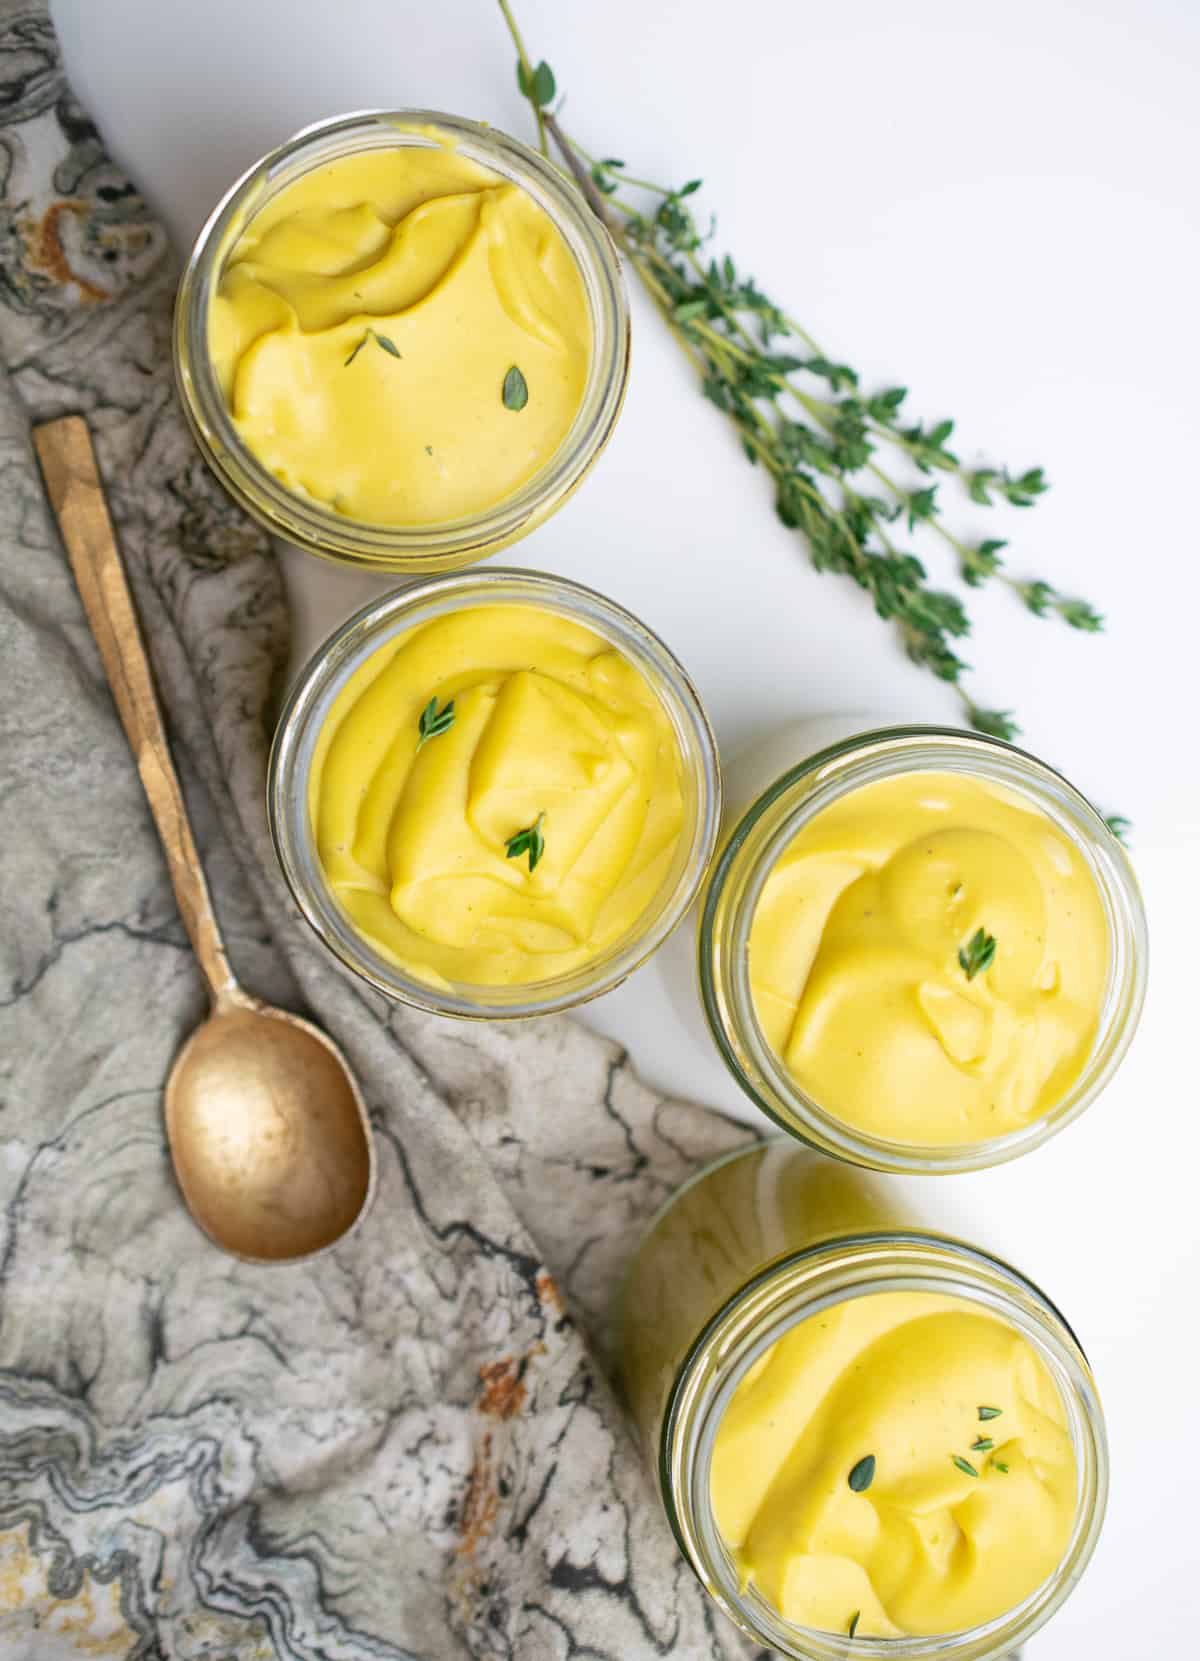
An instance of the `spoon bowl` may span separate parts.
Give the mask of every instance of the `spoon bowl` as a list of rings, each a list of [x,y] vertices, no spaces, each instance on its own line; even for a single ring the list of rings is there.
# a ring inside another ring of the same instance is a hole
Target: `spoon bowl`
[[[181,1193],[195,1220],[216,1246],[253,1262],[294,1262],[332,1247],[363,1217],[374,1191],[375,1149],[357,1084],[337,1045],[310,1022],[255,1000],[240,987],[229,965],[166,738],[145,648],[105,500],[88,428],[80,417],[66,417],[35,428],[34,441],[86,614],[134,756],[165,856],[183,922],[212,996],[213,1012],[181,1049],[167,1082],[164,1101],[167,1136]]]
[[[174,1063],[165,1092],[166,1131],[179,1186],[193,1217],[214,1242],[245,1260],[277,1262],[308,1257],[343,1237],[367,1209],[372,1182],[369,1127],[357,1086],[336,1049],[319,1030],[303,1019],[247,999],[220,1007],[187,1041]]]

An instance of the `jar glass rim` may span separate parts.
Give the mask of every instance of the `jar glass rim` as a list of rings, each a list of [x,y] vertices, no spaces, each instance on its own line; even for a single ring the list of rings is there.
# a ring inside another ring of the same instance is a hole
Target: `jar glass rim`
[[[787,1622],[752,1585],[745,1588],[713,1516],[710,1485],[713,1447],[721,1418],[738,1384],[760,1355],[798,1322],[851,1297],[891,1291],[925,1291],[962,1297],[1013,1325],[1033,1344],[1049,1370],[1066,1408],[1077,1462],[1077,1507],[1072,1536],[1054,1573],[1017,1606],[981,1626],[935,1637],[862,1638],[863,1649],[895,1661],[995,1661],[1023,1642],[1054,1613],[1079,1580],[1097,1544],[1108,1498],[1108,1453],[1102,1408],[1084,1352],[1061,1312],[1032,1280],[1001,1258],[947,1235],[915,1229],[865,1232],[822,1241],[784,1255],[759,1270],[710,1317],[685,1353],[666,1401],[659,1450],[659,1480],[668,1519],[681,1551],[719,1606],[749,1637],[799,1661],[845,1661],[846,1636]]]
[[[422,109],[355,111],[308,125],[245,170],[222,198],[199,233],[180,280],[172,333],[176,380],[185,413],[205,459],[234,499],[272,532],[324,558],[379,570],[429,571],[463,566],[509,545],[555,511],[577,487],[611,436],[625,398],[630,354],[629,309],[619,256],[611,237],[570,178],[538,152],[492,127],[447,113]],[[353,520],[283,484],[246,446],[232,420],[208,350],[208,312],[228,255],[253,214],[289,183],[327,161],[373,148],[434,147],[444,134],[466,156],[522,187],[549,216],[572,253],[587,295],[592,328],[591,360],[581,405],[564,439],[543,467],[519,489],[488,508],[458,520],[407,527]]]
[[[320,645],[294,683],[277,727],[268,767],[268,819],[280,868],[302,913],[326,946],[347,966],[392,1000],[464,1019],[514,1019],[555,1012],[589,1001],[616,986],[652,955],[683,918],[699,890],[715,849],[720,819],[721,787],[716,742],[699,696],[685,669],[657,634],[615,601],[571,579],[515,568],[490,567],[486,570],[443,575],[390,593],[366,604]],[[619,651],[649,681],[673,730],[694,810],[686,819],[673,865],[656,897],[627,936],[572,972],[519,987],[479,986],[443,988],[413,977],[372,947],[347,918],[328,885],[315,848],[309,813],[308,779],[315,747],[328,710],[352,673],[388,641],[450,610],[493,604],[531,605],[560,613],[592,630]]]
[[[828,1153],[876,1170],[915,1174],[953,1173],[990,1167],[1029,1153],[1078,1117],[1112,1078],[1134,1036],[1146,992],[1148,944],[1145,910],[1129,858],[1092,803],[1050,765],[1011,743],[961,729],[917,725],[869,730],[840,741],[795,764],[760,793],[736,823],[719,852],[709,878],[698,931],[698,957],[702,1004],[718,1052],[745,1092],[777,1126]],[[1004,1135],[972,1143],[937,1145],[894,1141],[856,1129],[805,1092],[763,1036],[750,991],[748,942],[757,902],[772,867],[800,828],[833,802],[868,783],[903,772],[963,772],[1003,786],[1030,800],[1070,839],[1087,864],[1103,904],[1109,939],[1109,976],[1096,1039],[1080,1077],[1049,1112]],[[756,847],[754,834],[771,814],[770,831]],[[724,903],[728,888],[742,884],[730,909]]]

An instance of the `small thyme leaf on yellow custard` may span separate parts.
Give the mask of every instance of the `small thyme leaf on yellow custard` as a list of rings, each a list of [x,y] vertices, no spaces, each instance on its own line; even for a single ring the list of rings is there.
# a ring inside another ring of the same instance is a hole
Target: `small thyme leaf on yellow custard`
[[[847,1633],[848,1637],[854,1637],[861,1617],[861,1611],[855,1611],[851,1617],[848,1624]]]
[[[992,1460],[993,1469],[1003,1474],[1009,1474],[1009,1467],[1007,1463],[999,1460]]]
[[[502,400],[505,407],[511,411],[516,412],[523,410],[528,401],[528,387],[522,372],[518,366],[512,365],[506,373],[502,386]]]
[[[362,337],[344,361],[344,367],[350,366],[369,340],[374,340],[379,347],[389,355],[399,359],[402,355],[391,339],[368,327]]]
[[[979,1421],[984,1422],[1000,1417],[1003,1410],[994,1406],[980,1405],[977,1409],[978,1417]]]
[[[979,1474],[978,1470],[968,1461],[964,1458],[956,1454],[952,1458],[953,1465],[965,1474],[977,1478]]]
[[[971,1445],[971,1451],[984,1452],[992,1450],[995,1445],[993,1439],[985,1437],[979,1437]]]
[[[518,831],[506,842],[506,857],[512,859],[528,854],[528,867],[531,874],[543,856],[545,844],[542,828],[546,817],[545,812],[539,812],[533,824]]]
[[[865,1492],[870,1486],[874,1478],[876,1467],[876,1457],[872,1453],[859,1460],[851,1470],[847,1478],[850,1489],[857,1493]]]
[[[436,696],[431,698],[421,714],[418,722],[419,738],[417,748],[418,752],[427,741],[443,734],[453,726],[455,718],[455,702],[451,700],[438,712]]]
[[[960,947],[958,951],[958,961],[969,982],[980,973],[986,972],[994,962],[997,946],[996,938],[981,927],[977,929],[965,947]]]

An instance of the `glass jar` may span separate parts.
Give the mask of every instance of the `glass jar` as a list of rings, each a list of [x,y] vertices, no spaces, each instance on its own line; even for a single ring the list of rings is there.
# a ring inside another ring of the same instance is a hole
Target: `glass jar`
[[[624,398],[630,352],[628,303],[617,254],[610,236],[569,179],[534,150],[484,125],[436,111],[361,111],[309,126],[254,165],[233,185],[201,231],[180,282],[174,324],[174,364],[183,407],[205,459],[236,502],[275,535],[337,562],[373,569],[419,573],[463,567],[503,549],[542,522],[567,500],[594,462],[612,432]],[[406,528],[355,521],[284,486],[253,454],[234,427],[207,348],[209,311],[227,260],[248,222],[281,190],[315,167],[372,149],[435,148],[444,133],[459,153],[525,190],[551,219],[576,260],[589,305],[593,352],[583,398],[571,428],[550,461],[518,491],[478,514],[455,521]]]
[[[624,1395],[680,1550],[710,1595],[746,1636],[799,1661],[840,1661],[857,1652],[904,1661],[988,1661],[1009,1654],[1054,1613],[1082,1575],[1099,1536],[1107,1498],[1108,1457],[1102,1412],[1088,1363],[1065,1319],[1039,1289],[1009,1265],[961,1241],[915,1227],[877,1181],[780,1137],[729,1154],[705,1169],[670,1200],[651,1225],[628,1272],[616,1314],[617,1363]],[[1061,1394],[1077,1465],[1077,1506],[1071,1538],[1055,1573],[1022,1603],[984,1626],[935,1638],[856,1639],[787,1622],[752,1584],[741,1585],[735,1561],[715,1525],[710,1489],[713,1448],[719,1423],[738,1385],[759,1357],[795,1323],[849,1298],[894,1291],[935,1293],[963,1299],[1008,1323],[1033,1345]]]
[[[701,996],[707,1021],[721,1056],[746,1094],[781,1128],[831,1155],[879,1170],[925,1174],[977,1170],[1013,1159],[1040,1145],[1080,1115],[1113,1076],[1135,1032],[1145,994],[1148,944],[1144,907],[1128,856],[1096,810],[1053,768],[1009,744],[962,730],[914,726],[860,732],[800,761],[762,791],[732,827],[711,872],[699,924],[698,943]],[[762,1035],[751,993],[748,944],[755,911],[768,875],[799,830],[827,806],[868,783],[920,771],[961,773],[1005,787],[1041,810],[1073,845],[1095,881],[1107,923],[1110,967],[1093,1049],[1080,1075],[1051,1110],[1019,1129],[985,1141],[946,1146],[912,1144],[881,1139],[846,1123],[806,1093]]]
[[[439,1013],[470,1018],[528,1017],[562,1010],[609,991],[649,957],[678,924],[698,892],[714,851],[720,819],[721,787],[715,740],[697,693],[682,666],[654,633],[614,602],[581,585],[547,574],[499,568],[443,577],[384,596],[358,611],[318,649],[293,686],[278,727],[269,764],[268,816],[281,869],[302,912],[324,943],[341,961],[390,998]],[[392,639],[449,612],[481,606],[532,605],[592,630],[633,665],[656,693],[678,745],[685,816],[672,865],[657,894],[628,933],[585,964],[556,978],[522,986],[434,986],[411,975],[374,949],[352,923],[327,883],[315,842],[309,804],[309,776],[323,724],[340,691],[365,660]]]

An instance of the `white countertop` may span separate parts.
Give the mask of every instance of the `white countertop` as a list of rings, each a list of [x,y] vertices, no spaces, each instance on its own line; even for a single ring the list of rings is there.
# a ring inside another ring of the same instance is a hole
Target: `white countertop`
[[[1108,1411],[1114,1458],[1111,1512],[1092,1570],[1033,1652],[1060,1661],[1114,1661],[1189,1650],[1197,1550],[1190,1404],[1200,1373],[1200,1208],[1194,1196],[1200,1117],[1191,1029],[1200,924],[1200,759],[1193,731],[1198,535],[1191,483],[1200,446],[1200,338],[1195,319],[1200,223],[1195,177],[1200,104],[1200,9],[1186,0],[1011,0],[1003,7],[939,0],[830,6],[774,0],[577,3],[516,0],[531,53],[549,58],[568,97],[563,123],[586,144],[668,182],[703,175],[725,248],[828,346],[878,384],[908,384],[914,414],[956,417],[963,457],[1045,465],[1055,488],[1031,514],[954,510],[962,530],[1010,537],[1012,568],[1088,596],[1111,618],[1098,640],[1028,618],[1000,588],[971,597],[979,701],[1019,710],[1027,744],[1062,768],[1106,810],[1129,814],[1152,923],[1154,962],[1144,1026],[1119,1078],[1080,1124],[1018,1166],[935,1184],[938,1219],[1006,1252],[1064,1306],[1093,1359]],[[625,413],[606,455],[571,504],[506,557],[602,587],[661,632],[692,672],[728,750],[806,715],[856,707],[942,722],[957,719],[953,696],[910,666],[846,580],[816,575],[650,309],[635,295],[635,361]],[[72,82],[116,152],[186,243],[237,171],[300,125],[353,107],[419,104],[481,117],[529,137],[508,43],[492,0],[212,1],[185,7],[148,0],[54,0]],[[625,1042],[654,1082],[753,1117],[695,1026],[682,941],[587,1017]],[[298,658],[385,582],[288,554]],[[932,572],[949,575],[942,547],[919,540]]]

